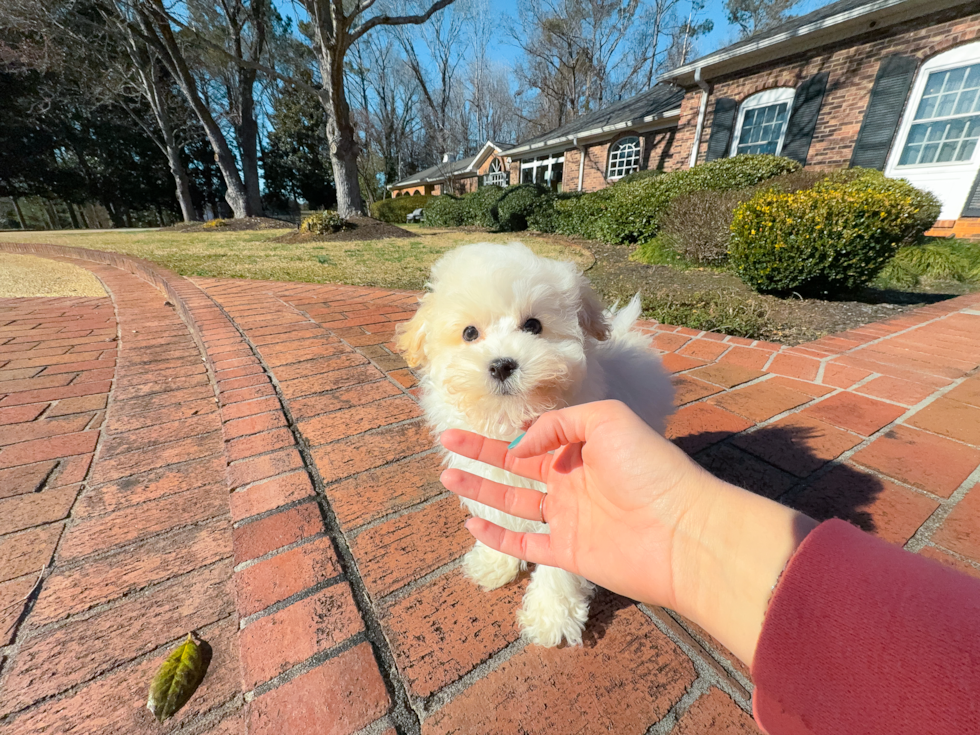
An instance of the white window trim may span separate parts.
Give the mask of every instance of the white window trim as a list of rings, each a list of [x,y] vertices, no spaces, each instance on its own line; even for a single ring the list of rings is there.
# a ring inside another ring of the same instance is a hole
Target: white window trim
[[[613,143],[609,150],[607,160],[606,180],[614,182],[630,174],[640,170],[643,157],[643,142],[642,137],[637,134],[623,135]],[[609,172],[612,162],[612,157],[617,147],[625,141],[634,138],[637,140],[637,152],[638,158],[636,168],[632,171],[616,176],[610,176]]]
[[[544,180],[550,184],[553,167],[555,164],[564,163],[564,153],[557,155],[552,154],[545,160],[527,159],[521,161],[520,168],[522,173],[518,183],[521,183],[523,179],[523,171],[527,169],[535,169],[539,167],[545,167],[545,173]],[[532,181],[537,178],[536,171],[532,176]]]
[[[957,168],[967,168],[975,166],[980,152],[980,143],[976,146],[971,158],[965,161],[941,162],[899,165],[899,161],[906,144],[908,135],[913,124],[915,113],[920,103],[928,77],[932,73],[980,63],[980,41],[966,44],[937,55],[923,64],[917,72],[916,79],[903,111],[902,119],[885,171],[890,176],[895,172],[936,169],[947,171]]]
[[[508,183],[508,173],[500,159],[494,158],[491,162],[486,174],[484,176],[484,183],[487,185],[497,185],[506,187]],[[493,169],[496,165],[496,170]]]
[[[751,95],[740,104],[729,152],[729,158],[736,155],[743,125],[745,113],[749,110],[767,107],[781,103],[787,103],[787,117],[780,134],[777,144],[775,155],[780,155],[783,145],[796,92],[794,88],[785,87],[771,89]]]

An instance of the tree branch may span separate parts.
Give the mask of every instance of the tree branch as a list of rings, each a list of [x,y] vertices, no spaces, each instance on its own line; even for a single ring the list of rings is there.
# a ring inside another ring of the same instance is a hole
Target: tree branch
[[[419,25],[426,22],[438,11],[452,4],[456,0],[437,0],[423,15],[397,16],[379,15],[365,21],[350,33],[351,42],[355,41],[375,27],[384,26]]]

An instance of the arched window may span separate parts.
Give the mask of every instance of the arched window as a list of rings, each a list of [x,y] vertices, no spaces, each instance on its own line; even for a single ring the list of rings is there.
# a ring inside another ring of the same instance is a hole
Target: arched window
[[[607,179],[617,179],[639,170],[640,160],[640,142],[638,136],[628,136],[617,141],[610,149],[608,166]]]
[[[503,187],[507,187],[507,174],[500,159],[496,158],[492,160],[487,173],[484,178],[484,185],[495,185]]]
[[[781,151],[787,122],[792,106],[795,90],[791,88],[776,88],[752,95],[740,105],[731,151],[731,155],[746,154],[767,154],[778,155]]]

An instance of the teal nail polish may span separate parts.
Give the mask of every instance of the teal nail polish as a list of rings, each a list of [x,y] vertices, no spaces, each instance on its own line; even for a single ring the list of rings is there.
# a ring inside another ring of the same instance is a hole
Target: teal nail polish
[[[525,432],[523,432],[508,445],[508,449],[514,449],[521,440],[525,435]]]

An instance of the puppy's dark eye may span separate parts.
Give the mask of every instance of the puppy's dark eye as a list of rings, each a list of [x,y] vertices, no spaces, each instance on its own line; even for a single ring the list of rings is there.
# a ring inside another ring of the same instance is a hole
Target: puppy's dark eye
[[[463,331],[462,335],[464,340],[468,342],[475,341],[479,336],[479,332],[477,328],[473,326],[467,326]]]
[[[528,318],[521,327],[522,331],[528,332],[535,335],[542,333],[542,326],[540,321],[535,318]]]

